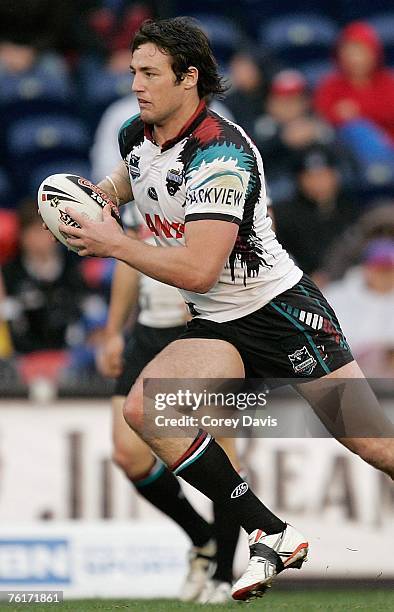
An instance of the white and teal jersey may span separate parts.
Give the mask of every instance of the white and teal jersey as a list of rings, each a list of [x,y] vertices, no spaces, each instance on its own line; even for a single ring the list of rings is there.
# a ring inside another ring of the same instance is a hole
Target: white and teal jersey
[[[271,220],[267,214],[267,201],[262,160],[258,151],[241,127],[210,111],[202,101],[196,112],[178,136],[160,147],[153,141],[149,126],[145,125],[138,115],[125,122],[119,133],[120,152],[127,166],[135,201],[142,216],[159,246],[184,246],[184,224],[201,219],[212,219],[236,223],[239,227],[236,243],[215,286],[204,294],[180,290],[193,316],[220,322],[237,319],[255,311],[298,282],[302,274],[278,242],[271,228]]]

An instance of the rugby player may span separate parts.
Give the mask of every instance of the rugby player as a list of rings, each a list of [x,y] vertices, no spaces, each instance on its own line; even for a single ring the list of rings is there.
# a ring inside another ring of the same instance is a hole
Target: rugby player
[[[243,129],[207,109],[205,97],[224,93],[224,87],[205,34],[185,17],[144,23],[133,40],[131,66],[134,77],[132,88],[138,99],[141,113],[125,123],[118,138],[124,163],[99,184],[119,205],[133,199],[155,236],[157,246],[146,245],[124,234],[105,207],[103,222],[93,222],[68,209],[81,228],[59,225],[62,232],[68,233],[70,245],[80,248],[79,254],[116,258],[150,277],[180,289],[193,318],[183,336],[170,344],[146,366],[132,388],[125,403],[124,416],[131,428],[137,431],[170,469],[233,515],[249,535],[250,553],[249,566],[233,587],[232,598],[245,600],[262,595],[278,573],[290,567],[301,567],[308,552],[308,540],[293,527],[276,516],[254,495],[212,436],[201,430],[186,437],[154,435],[153,414],[143,408],[144,400],[150,402],[149,384],[144,394],[143,379],[206,379],[214,389],[215,379],[238,379],[243,377],[296,379],[300,384],[296,387],[321,417],[352,412],[362,411],[373,404],[373,415],[379,410],[372,392],[353,393],[345,383],[350,380],[362,381],[363,375],[351,353],[334,312],[313,282],[295,265],[275,238],[267,212],[263,165],[259,153]],[[392,425],[382,417],[375,429],[371,418],[371,435],[353,436],[334,432],[343,444],[371,464],[394,477],[393,438],[381,434],[382,423],[392,436]]]

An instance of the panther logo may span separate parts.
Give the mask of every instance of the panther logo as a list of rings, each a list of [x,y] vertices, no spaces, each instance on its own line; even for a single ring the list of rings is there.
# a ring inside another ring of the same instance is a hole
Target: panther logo
[[[303,348],[297,350],[293,353],[287,355],[293,367],[294,372],[297,374],[306,375],[310,375],[316,367],[317,363],[315,359],[308,350],[306,346],[301,347]]]
[[[168,192],[170,196],[174,196],[180,188],[183,181],[183,176],[182,171],[175,169],[171,169],[167,172],[166,183],[166,187]]]

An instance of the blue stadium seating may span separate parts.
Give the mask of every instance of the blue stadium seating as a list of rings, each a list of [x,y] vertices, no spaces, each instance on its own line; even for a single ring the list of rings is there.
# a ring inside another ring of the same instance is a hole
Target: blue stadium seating
[[[46,177],[58,173],[67,173],[76,174],[90,180],[91,176],[90,177],[91,170],[89,162],[85,159],[76,157],[65,157],[52,162],[43,163],[34,167],[31,172],[28,178],[27,187],[30,194],[36,194],[39,186]]]
[[[118,73],[109,71],[99,60],[90,57],[86,57],[81,60],[79,69],[80,91],[80,104],[82,108],[82,114],[89,125],[92,132],[94,131],[105,109],[114,101],[130,93],[132,81],[131,75],[129,71]]]
[[[338,29],[335,23],[329,18],[308,13],[306,14],[288,15],[272,19],[261,27],[259,39],[264,47],[271,47],[280,59],[290,66],[295,67],[304,62],[320,60],[327,60],[337,35]]]
[[[33,156],[40,155],[41,152],[59,150],[72,150],[81,153],[88,152],[89,138],[88,132],[84,124],[77,118],[71,116],[53,115],[45,115],[22,118],[11,125],[7,132],[7,150],[9,155],[15,159],[23,159],[26,155]]]
[[[282,15],[299,13],[312,12],[323,15],[334,17],[335,13],[332,0],[282,0],[276,3],[265,0],[244,0],[241,2],[230,2],[227,0],[199,0],[198,7],[191,8],[190,0],[178,0],[173,3],[174,7],[174,14],[181,15],[188,15],[197,11],[204,14],[225,15],[232,18],[250,36],[257,38],[260,29],[263,22]]]
[[[13,200],[11,185],[6,170],[0,167],[0,207],[8,208],[12,208],[15,203]]]
[[[72,159],[83,160],[87,163],[90,140],[88,131],[82,121],[77,118],[70,116],[53,114],[55,115],[35,116],[22,118],[13,122],[7,129],[6,135],[7,167],[14,184],[14,188],[18,197],[22,197],[29,194],[30,177],[35,174],[38,166],[51,162],[58,167],[60,162],[64,159]]]
[[[382,13],[386,12],[388,13],[393,12],[394,9],[393,0],[337,0],[338,4],[338,18],[344,23],[355,20],[363,20],[377,13]]]
[[[304,63],[299,65],[299,69],[304,75],[307,81],[309,87],[312,91],[323,77],[329,73],[333,69],[333,65],[330,61],[324,60],[313,61]]]
[[[200,13],[194,13],[192,16],[197,19],[207,35],[210,41],[216,58],[219,63],[225,65],[229,60],[232,54],[240,48],[243,38],[241,30],[236,26],[234,21],[227,17]]]
[[[56,71],[47,69],[44,65],[38,65],[31,70],[27,72],[19,74],[15,74],[0,70],[0,105],[12,103],[20,101],[46,100],[64,102],[72,102],[74,91],[67,74],[62,70]]]

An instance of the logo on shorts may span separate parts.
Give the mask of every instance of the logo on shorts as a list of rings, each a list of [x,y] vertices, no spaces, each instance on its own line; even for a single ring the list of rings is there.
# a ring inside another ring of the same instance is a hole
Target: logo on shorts
[[[166,181],[166,185],[169,195],[174,196],[180,188],[183,181],[182,171],[175,169],[171,169],[167,172]]]
[[[137,156],[131,153],[130,158],[128,164],[129,171],[130,173],[133,178],[137,178],[140,176],[141,172],[139,168],[140,157]]]
[[[303,348],[297,350],[293,353],[287,355],[293,367],[294,372],[297,374],[306,375],[310,375],[316,367],[317,363],[315,359],[308,350],[306,346],[301,347]]]
[[[247,483],[245,482],[243,482],[237,486],[232,492],[231,494],[231,498],[237,498],[245,493],[246,493],[249,488]]]
[[[317,345],[317,348],[323,360],[324,361],[326,361],[328,359],[328,355],[325,349],[325,345],[320,344],[322,345]]]

